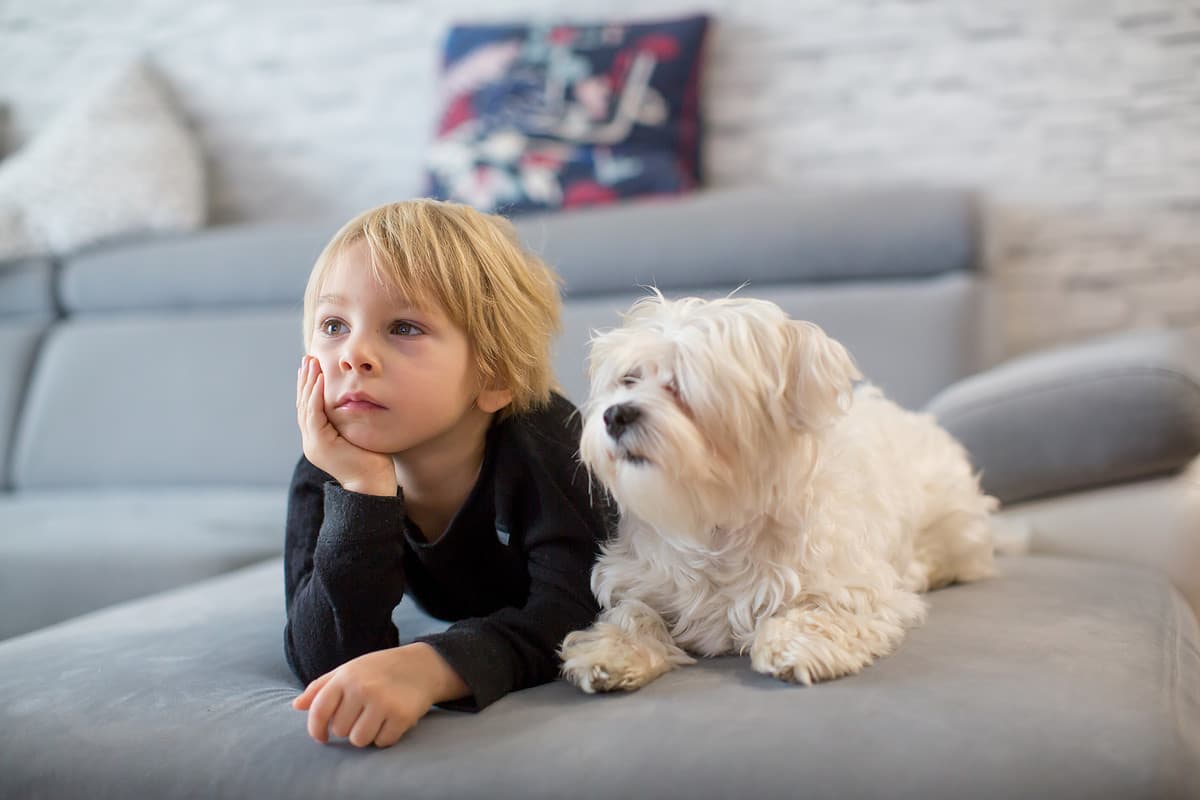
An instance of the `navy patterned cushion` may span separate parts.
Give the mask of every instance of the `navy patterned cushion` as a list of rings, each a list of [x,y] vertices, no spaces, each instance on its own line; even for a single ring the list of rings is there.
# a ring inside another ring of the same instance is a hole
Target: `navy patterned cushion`
[[[608,203],[632,196],[675,194],[693,189],[701,182],[699,80],[703,43],[710,19],[703,14],[665,21],[590,25],[461,25],[451,29],[445,44],[442,75],[443,104],[437,135],[427,155],[430,196],[471,204],[489,212],[514,213]]]

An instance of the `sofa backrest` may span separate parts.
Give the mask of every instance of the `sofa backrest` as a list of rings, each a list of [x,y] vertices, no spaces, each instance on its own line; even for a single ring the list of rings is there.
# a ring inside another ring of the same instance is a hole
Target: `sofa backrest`
[[[301,293],[314,258],[341,221],[324,224],[229,226],[186,236],[103,247],[64,260],[56,280],[62,315],[40,341],[27,392],[20,402],[8,479],[15,489],[160,485],[286,484],[300,448],[294,415],[295,372],[301,353]],[[974,272],[976,240],[970,198],[961,192],[921,189],[798,193],[766,188],[701,192],[691,197],[518,219],[521,237],[563,275],[566,293],[563,334],[556,348],[556,367],[566,393],[578,402],[586,397],[586,345],[593,331],[619,325],[619,315],[652,284],[668,295],[741,293],[775,300],[795,317],[814,320],[847,345],[866,374],[904,404],[917,407],[941,388],[981,366],[982,282]],[[0,359],[28,343],[0,332]]]

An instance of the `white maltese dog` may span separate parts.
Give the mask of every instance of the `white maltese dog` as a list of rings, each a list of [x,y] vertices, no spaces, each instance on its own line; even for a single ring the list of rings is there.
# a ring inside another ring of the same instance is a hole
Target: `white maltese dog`
[[[907,629],[923,621],[927,606],[918,593],[957,581],[971,581],[991,574],[993,545],[988,519],[997,501],[982,493],[963,448],[927,415],[907,412],[870,385],[853,388],[859,374],[846,350],[813,323],[791,320],[772,302],[743,298],[666,300],[660,295],[641,299],[625,317],[625,325],[595,338],[591,353],[592,394],[586,406],[580,457],[613,494],[623,514],[617,536],[605,546],[591,578],[602,612],[593,626],[567,635],[560,649],[565,677],[587,692],[635,689],[694,657],[749,651],[754,670],[803,685],[854,673],[897,648]]]

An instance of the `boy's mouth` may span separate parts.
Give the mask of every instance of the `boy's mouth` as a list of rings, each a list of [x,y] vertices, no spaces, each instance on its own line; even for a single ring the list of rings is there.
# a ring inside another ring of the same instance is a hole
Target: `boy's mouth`
[[[342,395],[339,399],[334,407],[340,410],[363,411],[374,410],[385,410],[387,408],[365,393],[361,392],[352,392]]]

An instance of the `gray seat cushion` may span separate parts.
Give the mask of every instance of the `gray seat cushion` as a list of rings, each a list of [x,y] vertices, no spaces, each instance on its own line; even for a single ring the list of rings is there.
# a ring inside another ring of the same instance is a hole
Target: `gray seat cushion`
[[[0,796],[53,798],[204,797],[288,798],[537,798],[648,797],[1131,798],[1195,797],[1200,788],[1200,644],[1195,617],[1158,573],[1133,567],[1053,558],[1021,558],[1001,561],[1002,578],[934,592],[930,618],[897,652],[857,676],[809,688],[785,685],[752,672],[745,658],[721,658],[673,672],[634,694],[595,697],[559,682],[510,695],[478,715],[436,710],[393,749],[359,751],[343,743],[321,747],[307,738],[303,715],[288,706],[299,688],[283,661],[282,565],[278,559],[211,581],[0,643]],[[430,622],[402,604],[397,616],[405,637],[429,628]]]
[[[1007,506],[994,520],[1001,541],[1040,555],[1094,558],[1142,565],[1166,574],[1196,614],[1200,617],[1200,459],[1181,474],[1060,495]]]
[[[116,492],[28,492],[0,497],[0,638],[16,635],[109,605],[224,573],[281,553],[287,492],[275,490],[199,490]]]
[[[1020,358],[950,386],[932,399],[926,408],[966,446],[988,492],[1008,503],[1176,472],[1200,452],[1200,331],[1152,331],[1118,335]]]

